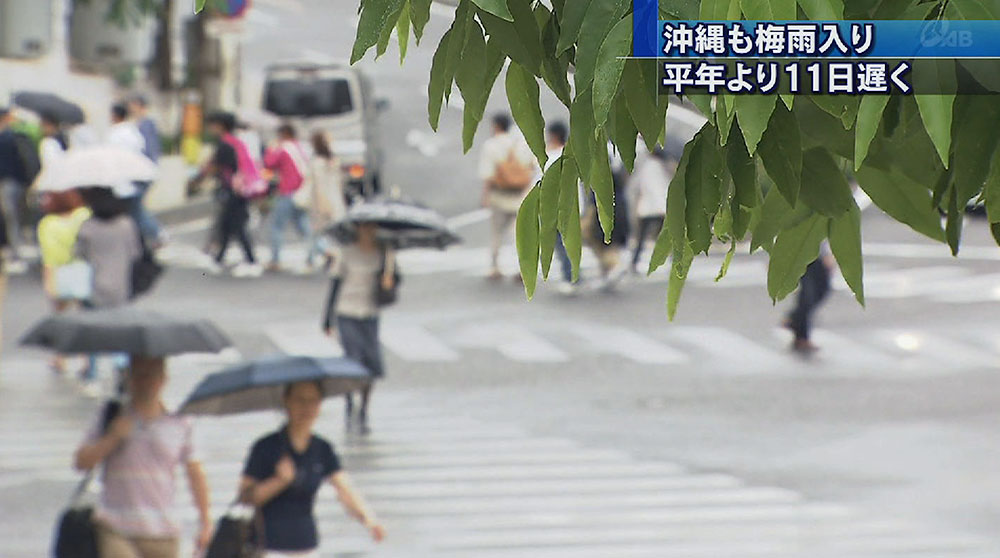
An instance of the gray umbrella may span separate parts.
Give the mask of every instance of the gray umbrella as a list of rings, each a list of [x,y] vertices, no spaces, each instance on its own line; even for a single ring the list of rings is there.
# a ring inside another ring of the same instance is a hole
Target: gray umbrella
[[[358,223],[373,222],[378,226],[377,238],[382,242],[397,249],[414,248],[442,248],[460,242],[460,238],[449,228],[444,217],[434,210],[415,203],[396,200],[375,200],[360,202],[351,207],[346,216],[331,227],[328,232],[339,241],[345,243],[352,242],[356,239]]]
[[[159,357],[192,352],[218,352],[232,345],[230,339],[208,320],[177,319],[153,312],[127,307],[115,309],[86,311],[53,315],[36,324],[21,340],[22,344],[44,347],[63,353],[90,353],[119,352],[152,357]]]
[[[182,413],[206,415],[223,415],[282,408],[284,387],[291,383],[305,381],[321,381],[326,397],[358,391],[371,380],[366,368],[356,361],[345,358],[320,358],[282,355],[264,357],[245,362],[206,376],[188,397],[180,409]]]
[[[37,113],[50,115],[61,123],[72,125],[82,124],[85,120],[85,115],[79,105],[65,100],[55,94],[42,92],[25,91],[16,93],[13,97],[13,104]]]

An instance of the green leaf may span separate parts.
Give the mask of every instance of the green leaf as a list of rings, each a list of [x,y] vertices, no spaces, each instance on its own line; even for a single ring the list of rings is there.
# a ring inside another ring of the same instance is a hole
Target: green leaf
[[[747,231],[754,229],[759,221],[762,213],[760,205],[749,208],[743,207],[738,204],[732,204],[733,236],[734,240],[742,242],[745,238]]]
[[[763,248],[768,251],[772,250],[774,238],[783,227],[784,222],[793,214],[793,209],[775,187],[771,188],[767,193],[762,204],[760,221],[754,229],[751,242],[750,253],[754,252],[759,248]]]
[[[633,121],[641,134],[648,150],[653,150],[659,137],[665,126],[665,119],[658,118],[656,74],[655,61],[628,59],[625,64],[622,78],[623,84],[622,88],[626,99],[628,109]]]
[[[544,56],[541,39],[541,32],[535,15],[532,11],[532,0],[506,0],[514,18],[512,25],[518,38],[532,58],[532,64],[524,64],[525,68],[529,68],[535,75],[540,77],[541,60]]]
[[[728,139],[733,126],[735,113],[724,109],[722,110],[716,110],[715,115],[716,126],[719,131],[719,144],[724,147],[728,143]],[[732,95],[721,93],[717,103],[721,102],[723,106],[735,102]]]
[[[693,20],[698,19],[700,0],[660,0],[659,5],[660,19],[689,20]]]
[[[721,203],[718,211],[715,216],[712,224],[714,234],[719,240],[726,241],[731,240],[733,233],[733,218],[730,200],[726,196]]]
[[[556,55],[556,44],[559,38],[558,24],[555,17],[549,17],[542,28],[542,46],[545,53],[541,68],[542,72],[542,78],[557,97],[568,109],[572,104],[572,92],[568,78],[568,69],[571,57],[568,53],[561,56]],[[538,7],[544,9],[543,5]]]
[[[954,181],[959,205],[963,206],[982,189],[1000,139],[1000,104],[993,96],[977,95],[959,97],[955,112],[956,117],[953,125]]]
[[[802,154],[800,130],[795,115],[780,105],[774,112],[760,142],[760,155],[768,175],[791,206],[795,205],[797,201],[801,182]]]
[[[850,129],[856,120],[859,107],[859,97],[855,96],[833,95],[812,95],[808,98],[821,109],[839,120],[845,130]]]
[[[673,263],[670,276],[668,282],[667,307],[669,320],[673,320],[693,259],[694,253],[691,247],[686,243],[681,251],[675,251],[673,258]]]
[[[687,245],[686,204],[686,172],[694,146],[694,142],[689,142],[685,147],[677,169],[668,187],[667,200],[666,226],[673,241],[673,253],[684,250]]]
[[[570,48],[579,38],[581,29],[586,15],[592,3],[592,0],[571,0],[565,4],[564,10],[559,12],[560,34],[558,43],[556,49],[556,54],[560,54]]]
[[[797,19],[797,13],[795,0],[741,0],[742,11],[746,15],[746,19],[753,20],[793,20]]]
[[[403,0],[366,0],[362,6],[356,37],[353,47],[350,61],[352,65],[362,58],[367,51],[378,42],[384,28],[395,24],[395,20],[390,21],[391,16],[398,16]]]
[[[733,180],[735,188],[735,199],[739,205],[750,207],[758,206],[759,186],[757,179],[757,170],[753,159],[748,154],[741,135],[736,134],[726,147],[726,161],[728,170]]]
[[[409,0],[406,0],[397,23],[397,36],[400,53],[400,63],[402,64],[406,56],[410,31],[411,20],[410,11],[411,9]]]
[[[829,217],[839,217],[851,209],[855,204],[851,189],[843,173],[828,151],[822,148],[814,148],[802,153],[801,188],[800,196],[808,206],[817,212]]]
[[[739,0],[702,0],[700,8],[700,15],[699,19],[707,21],[736,20],[740,19],[740,4]]]
[[[984,191],[984,196],[988,218],[991,223],[1000,223],[1000,156],[993,156],[991,160],[989,171],[985,180]]]
[[[1000,246],[1000,223],[991,223],[991,228],[990,226],[991,233],[997,245]]]
[[[861,212],[856,204],[852,204],[849,211],[838,217],[830,220],[829,229],[830,246],[843,276],[859,303],[864,305],[863,267],[861,225]]]
[[[652,274],[663,265],[665,264],[673,249],[673,241],[671,237],[670,230],[665,221],[662,227],[655,242],[649,265],[647,271],[647,276]]]
[[[774,301],[783,299],[797,288],[799,281],[809,264],[816,260],[821,243],[828,233],[828,218],[818,215],[813,215],[797,225],[779,232],[770,254],[767,281],[768,293]]]
[[[843,0],[798,0],[798,3],[806,14],[808,19],[812,20],[821,21],[840,20],[844,19],[844,7]]]
[[[450,83],[454,80],[460,63],[462,55],[473,20],[473,15],[470,2],[460,2],[453,22],[451,27],[453,39],[449,42],[447,56],[445,60],[445,74],[449,83],[444,90],[445,99],[450,102],[450,97],[452,90]]]
[[[988,2],[981,0],[950,0],[947,6],[946,13],[947,19],[972,20],[989,20],[1000,19],[1000,9],[995,2]]]
[[[410,0],[410,17],[417,45],[419,46],[423,36],[423,32],[426,25],[430,18],[430,8],[433,0]]]
[[[452,33],[450,29],[443,36],[433,57],[428,88],[428,103],[429,123],[433,130],[437,131],[445,89],[451,89],[451,78],[446,73],[446,61],[449,50]]]
[[[914,95],[926,130],[932,141],[945,168],[949,166],[949,152],[951,141],[951,133],[953,109],[955,94],[942,94],[940,95]],[[936,80],[943,83],[949,80],[954,81],[954,62],[950,61],[951,65],[937,64],[927,66],[928,72],[932,67],[940,73],[937,77],[928,77],[927,80]],[[946,74],[950,66],[951,75]]]
[[[706,93],[685,93],[685,97],[700,111],[705,118],[710,119],[714,118],[714,112],[712,106],[712,100],[713,96]]]
[[[473,144],[474,136],[484,111],[488,68],[484,61],[487,57],[485,41],[481,27],[476,21],[472,21],[469,26],[466,43],[461,55],[455,78],[464,101],[463,150],[467,153]]]
[[[727,252],[718,274],[714,282],[719,282],[726,276],[736,250],[737,244],[735,238],[731,242],[730,248]]]
[[[960,210],[958,203],[956,191],[953,187],[950,192],[947,215],[946,230],[946,237],[953,256],[957,256],[959,252],[959,247],[961,239],[962,227],[962,223],[964,215],[964,203]]]
[[[506,0],[472,0],[479,8],[501,19],[508,21],[513,22],[514,18],[508,8]]]
[[[736,117],[742,131],[749,154],[754,155],[758,145],[774,111],[776,98],[772,96],[754,95],[741,95],[736,97],[735,102]]]
[[[945,241],[938,214],[931,202],[931,194],[925,186],[912,180],[898,171],[885,172],[865,164],[856,174],[859,184],[877,206],[894,218],[908,225],[916,231],[938,241]]]
[[[628,173],[633,173],[636,156],[638,131],[628,111],[625,95],[621,94],[617,97],[614,103],[614,117],[610,129],[613,142],[616,146]]]
[[[466,99],[463,117],[463,146],[466,152],[470,149],[477,131],[495,82],[503,68],[506,57],[499,48],[491,40],[486,43],[486,65],[485,74],[481,93],[473,103]]]
[[[199,13],[204,10],[207,0],[195,0],[195,14]]]
[[[556,240],[557,226],[559,209],[561,173],[564,160],[560,157],[545,172],[540,185],[539,211],[540,221],[540,249],[543,277],[547,280],[550,268]]]
[[[690,143],[692,147],[685,173],[685,218],[688,238],[695,253],[707,252],[711,246],[712,236],[710,217],[715,211],[706,212],[706,202],[712,195],[711,190],[715,187],[715,195],[718,196],[718,186],[712,174],[712,162],[706,161],[712,153],[719,154],[718,149],[714,142],[715,134],[708,135],[707,130],[715,130],[710,124],[706,124]]]
[[[594,192],[599,221],[605,234],[605,242],[609,244],[614,226],[614,186],[609,155],[607,148],[608,141],[604,131],[599,131],[596,141],[592,142],[591,167],[589,178],[589,185]]]
[[[594,140],[595,130],[593,115],[592,88],[577,93],[570,110],[570,141],[574,148],[574,154],[581,177],[589,177],[591,165],[591,151]]]
[[[852,159],[854,155],[854,134],[843,127],[841,121],[821,109],[814,103],[802,98],[795,106],[793,113],[798,121],[801,135],[803,151],[814,147],[824,147],[835,154],[846,159]]]
[[[867,157],[870,144],[874,138],[882,118],[883,111],[888,103],[890,97],[886,95],[868,95],[862,97],[858,111],[855,135],[854,164],[854,170],[858,169]]]
[[[506,90],[513,117],[529,146],[536,157],[540,167],[544,168],[547,158],[545,149],[544,128],[544,122],[539,105],[539,88],[535,77],[526,69],[518,63],[513,62],[508,66],[506,81]]]
[[[584,38],[577,45],[576,53],[574,78],[576,90],[580,91],[589,87],[594,80],[599,50],[614,26],[619,23],[625,15],[627,10],[632,4],[631,0],[599,0],[591,3],[583,21],[579,37]]]
[[[559,190],[558,228],[572,265],[572,277],[575,282],[579,277],[579,266],[582,253],[582,239],[580,219],[579,180],[576,162],[567,148],[563,154]]]
[[[612,105],[617,93],[625,63],[625,57],[631,53],[632,25],[631,18],[623,18],[611,30],[600,47],[597,57],[597,63],[593,85],[594,118],[596,128],[602,128],[607,121]]]
[[[376,54],[376,59],[380,58],[386,51],[391,38],[392,32],[396,29],[401,12],[401,11],[390,14],[386,24],[381,31],[377,45]]]
[[[688,199],[688,204],[697,203],[706,215],[714,215],[718,211],[722,197],[723,178],[725,171],[725,164],[722,152],[717,144],[717,130],[707,123],[699,132],[700,139],[696,136],[697,148],[693,150],[687,171],[686,179],[689,184],[697,181],[701,194],[701,200]]]
[[[539,257],[539,206],[540,188],[536,185],[530,191],[522,203],[518,212],[516,220],[516,244],[521,275],[528,300],[533,297],[537,281]]]
[[[540,39],[536,39],[538,50],[532,51],[529,45],[522,40],[518,30],[513,23],[506,21],[484,11],[478,11],[479,19],[491,39],[496,41],[498,45],[510,59],[531,70],[532,74],[540,72],[542,56],[540,44]],[[536,27],[534,14],[527,16],[532,21],[524,26]],[[519,19],[525,17],[519,14],[525,6],[521,7],[515,15]],[[521,3],[525,0],[516,0]]]

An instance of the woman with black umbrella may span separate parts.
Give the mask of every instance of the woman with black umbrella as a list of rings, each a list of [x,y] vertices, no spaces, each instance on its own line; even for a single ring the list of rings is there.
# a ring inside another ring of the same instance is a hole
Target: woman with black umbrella
[[[353,395],[347,394],[346,425],[349,430],[356,421],[359,432],[363,434],[369,433],[368,410],[374,380],[384,377],[383,357],[379,337],[379,290],[390,293],[395,287],[396,278],[393,272],[394,253],[377,241],[378,226],[371,222],[357,223],[356,241],[344,245],[334,265],[323,325],[324,332],[331,337],[337,332],[346,357],[359,362],[367,368],[372,380],[362,389],[360,406],[356,418],[354,414]]]

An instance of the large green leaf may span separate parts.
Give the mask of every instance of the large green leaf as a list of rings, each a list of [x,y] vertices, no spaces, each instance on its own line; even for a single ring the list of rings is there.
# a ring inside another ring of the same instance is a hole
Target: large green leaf
[[[529,69],[535,74],[540,72],[541,62],[543,58],[540,45],[540,39],[538,39],[538,50],[532,51],[529,44],[524,42],[514,24],[483,11],[479,11],[478,16],[491,40],[495,40],[508,56],[512,60]],[[534,15],[529,14],[530,26],[536,26]],[[518,10],[518,19],[525,17],[519,15],[522,10]]]
[[[539,203],[540,229],[539,239],[541,263],[543,275],[547,280],[555,245],[559,208],[561,175],[563,164],[562,157],[550,165],[546,171],[541,182]]]
[[[841,121],[821,109],[814,103],[802,98],[799,103],[796,103],[793,112],[798,121],[801,134],[803,151],[814,147],[824,147],[835,154],[846,159],[852,159],[854,155],[854,134],[843,127]]]
[[[501,19],[508,21],[515,21],[508,7],[506,0],[473,0],[471,1],[483,10]]]
[[[888,172],[871,167],[866,162],[856,174],[859,184],[876,205],[891,216],[908,225],[916,231],[938,241],[944,241],[944,234],[942,230],[939,216],[931,202],[931,195],[927,187],[912,180],[901,172],[895,171]]]
[[[623,18],[614,26],[605,39],[598,52],[597,63],[593,85],[593,97],[595,126],[599,129],[603,127],[607,121],[613,102],[617,94],[625,62],[625,57],[630,54],[632,41],[632,25],[631,18]]]
[[[715,212],[705,212],[705,200],[712,195],[711,191],[714,187],[717,196],[718,186],[707,167],[713,166],[704,160],[710,157],[710,153],[719,154],[714,134],[708,135],[706,131],[715,129],[710,124],[706,124],[690,143],[691,149],[685,173],[685,218],[688,238],[695,253],[707,252],[711,246],[712,234],[710,218]]]
[[[591,167],[588,183],[594,193],[599,221],[605,234],[605,242],[610,242],[614,226],[614,206],[615,202],[613,176],[611,171],[609,154],[607,148],[608,143],[606,134],[603,130],[598,132],[597,141],[592,142]]]
[[[204,10],[207,0],[196,0],[195,3],[195,13],[199,13]]]
[[[542,28],[542,46],[545,53],[541,68],[542,72],[542,78],[557,97],[568,109],[572,104],[572,92],[568,77],[568,69],[570,61],[570,54],[556,55],[556,44],[559,38],[558,24],[555,17],[548,17]],[[540,4],[537,9],[545,9]]]
[[[452,38],[449,42],[447,55],[445,61],[445,72],[449,85],[445,87],[444,92],[445,99],[449,103],[452,90],[451,83],[454,79],[461,61],[462,51],[464,50],[468,35],[473,22],[473,14],[470,2],[461,2],[455,12],[455,18],[451,26]]]
[[[483,117],[487,103],[493,88],[494,84],[502,69],[506,58],[500,49],[491,40],[486,43],[485,51],[486,65],[481,94],[472,103],[466,98],[463,117],[463,147],[467,153],[473,143],[479,124]]]
[[[565,4],[564,9],[559,13],[560,33],[559,41],[556,48],[556,53],[558,54],[563,52],[570,48],[579,38],[581,29],[586,15],[593,0],[571,0]]]
[[[396,27],[400,56],[400,63],[402,64],[406,57],[411,23],[411,17],[410,12],[411,8],[410,1],[406,0],[401,11]]]
[[[856,96],[832,95],[810,95],[810,100],[823,110],[840,121],[845,130],[851,128],[855,122],[859,108],[860,98]]]
[[[634,166],[637,154],[637,139],[638,131],[628,111],[625,95],[619,95],[614,102],[614,113],[613,118],[608,129],[611,134],[611,138],[617,149],[624,163],[626,170],[630,173],[634,171]]]
[[[666,225],[673,242],[673,253],[684,250],[687,245],[686,202],[686,172],[694,146],[694,142],[689,142],[685,147],[677,169],[668,186],[666,216]]]
[[[767,279],[768,293],[774,301],[782,299],[795,290],[808,265],[817,258],[820,245],[828,233],[828,225],[829,219],[820,215],[814,215],[794,226],[779,232],[770,254]]]
[[[693,20],[698,19],[699,13],[699,8],[701,0],[659,0],[659,11],[661,20],[667,20],[671,19],[678,20]]]
[[[740,4],[739,0],[702,0],[700,8],[700,15],[699,19],[707,21],[720,20],[736,20],[740,19]]]
[[[829,221],[829,236],[830,246],[843,276],[859,303],[864,304],[862,241],[861,232],[861,213],[856,203],[852,203],[850,210],[842,215]]]
[[[675,251],[670,276],[668,282],[667,305],[668,317],[671,321],[676,313],[678,305],[694,256],[694,250],[686,243],[681,251]]]
[[[754,207],[758,205],[759,186],[757,182],[757,170],[753,159],[749,155],[741,136],[737,133],[726,147],[726,161],[728,170],[733,180],[735,188],[735,199],[739,205],[747,207]]]
[[[761,138],[759,152],[768,175],[774,182],[780,192],[793,207],[797,201],[801,183],[802,153],[800,129],[796,116],[782,105],[775,109],[766,130]]]
[[[823,21],[840,20],[844,19],[844,5],[843,0],[798,0],[798,4],[801,6],[807,17],[811,20]]]
[[[775,109],[776,97],[760,95],[741,95],[736,97],[735,102],[736,117],[742,131],[748,151],[751,155],[755,154],[758,145]]]
[[[673,249],[673,241],[671,237],[670,230],[665,221],[654,244],[653,250],[647,271],[647,276],[652,274],[663,265],[665,264]]]
[[[529,146],[536,157],[540,167],[544,168],[547,158],[545,147],[544,130],[544,122],[539,105],[539,88],[535,77],[526,69],[515,61],[508,66],[506,81],[506,90],[513,117]]]
[[[403,7],[401,4],[398,11],[389,14],[385,27],[383,27],[378,40],[376,48],[376,59],[380,58],[386,51],[391,38],[392,32],[396,29]]]
[[[579,178],[576,162],[567,148],[563,153],[559,189],[558,230],[562,238],[563,243],[572,264],[572,276],[574,281],[578,279],[580,259],[582,254],[581,224],[580,219]]]
[[[759,248],[763,248],[768,251],[772,250],[774,238],[783,227],[784,223],[793,213],[793,207],[789,205],[785,199],[773,186],[765,195],[761,209],[761,219],[753,231],[750,249],[751,254]]]
[[[512,24],[519,39],[533,59],[533,64],[526,64],[525,68],[530,68],[535,75],[540,77],[541,62],[544,56],[542,45],[541,34],[535,15],[532,10],[532,0],[507,0],[509,6],[514,19]]]
[[[882,118],[883,111],[888,103],[890,97],[886,95],[870,95],[862,97],[857,116],[857,122],[855,130],[854,169],[858,169],[867,157],[870,144],[874,138]]]
[[[953,256],[957,256],[959,252],[959,248],[963,226],[964,211],[965,205],[963,203],[960,209],[957,199],[956,189],[952,188],[949,192],[946,228],[946,239]]]
[[[625,64],[622,77],[623,83],[622,87],[630,114],[640,133],[648,149],[652,151],[665,125],[665,119],[658,118],[656,74],[656,62],[652,60],[628,59]]]
[[[595,128],[593,119],[592,88],[577,93],[570,110],[570,141],[574,148],[574,154],[581,177],[589,177],[591,165],[591,154]]]
[[[989,170],[985,179],[984,192],[984,196],[988,218],[991,223],[1000,223],[1000,156],[993,155]]]
[[[947,5],[946,12],[947,19],[974,20],[991,20],[1000,19],[1000,7],[995,1],[981,0],[950,0]]]
[[[954,166],[954,182],[959,204],[964,206],[968,200],[978,194],[983,186],[1000,139],[1000,103],[992,96],[977,95],[960,97],[955,110],[956,119],[953,125],[954,144],[953,148]]]
[[[362,6],[356,37],[352,50],[350,63],[353,64],[362,58],[369,49],[377,44],[382,34],[383,29],[389,26],[395,25],[395,20],[389,21],[393,15],[398,16],[403,0],[366,0]]]
[[[474,135],[483,112],[485,105],[486,85],[486,75],[488,68],[484,61],[486,57],[486,43],[482,30],[477,22],[473,21],[469,26],[469,30],[455,78],[465,103],[464,111],[468,117],[464,119],[465,125],[463,129],[463,149],[467,153],[473,144]]]
[[[706,215],[713,215],[718,211],[722,197],[723,180],[725,173],[725,163],[722,151],[718,147],[717,140],[718,134],[716,128],[706,123],[698,134],[697,142],[697,149],[693,150],[688,166],[686,179],[689,184],[696,182],[701,193],[700,199],[696,200],[688,199],[688,204],[697,203]]]
[[[452,83],[451,79],[446,73],[446,61],[448,54],[452,33],[450,29],[443,36],[433,57],[428,88],[428,110],[430,127],[437,131],[444,94],[445,89],[450,88]]]
[[[593,82],[597,65],[598,52],[605,39],[614,27],[624,16],[627,10],[631,5],[631,0],[598,0],[591,3],[583,21],[579,37],[584,39],[577,44],[574,79],[577,92],[586,89]]]
[[[939,156],[945,167],[949,166],[949,153],[951,141],[951,133],[953,109],[955,94],[923,95],[914,95],[922,119],[928,134],[933,142]],[[936,81],[943,84],[949,82],[953,83],[955,79],[954,73],[955,69],[953,60],[949,61],[940,61],[936,64],[929,65],[924,69],[929,72],[933,69],[938,75],[925,78],[929,81]]]
[[[793,20],[797,19],[797,12],[795,0],[741,0],[742,11],[746,15],[746,19],[755,20]]]
[[[410,17],[417,45],[420,45],[423,36],[423,32],[426,25],[430,18],[430,6],[434,0],[410,0]]]
[[[735,112],[727,109],[729,104],[734,104],[735,102],[732,95],[721,93],[717,102],[722,104],[718,105],[722,110],[715,110],[715,125],[719,132],[719,142],[720,146],[725,146],[728,142],[729,136],[734,126],[733,122],[735,117]]]
[[[518,212],[516,220],[516,244],[521,275],[528,300],[533,297],[537,281],[539,257],[539,209],[540,187],[535,185],[530,191],[522,203]]]
[[[838,217],[842,215],[855,205],[851,189],[843,173],[828,151],[823,148],[814,148],[802,153],[801,188],[800,197],[812,209],[828,217]]]

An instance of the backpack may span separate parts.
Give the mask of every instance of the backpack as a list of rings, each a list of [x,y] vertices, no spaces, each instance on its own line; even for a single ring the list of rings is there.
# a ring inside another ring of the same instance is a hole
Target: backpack
[[[521,191],[530,187],[535,174],[530,165],[526,165],[520,162],[517,157],[513,147],[508,154],[507,158],[497,164],[495,174],[494,180],[498,188],[505,190]]]
[[[14,144],[17,156],[18,180],[26,187],[33,183],[41,170],[41,163],[37,148],[32,139],[26,134],[14,132]]]

